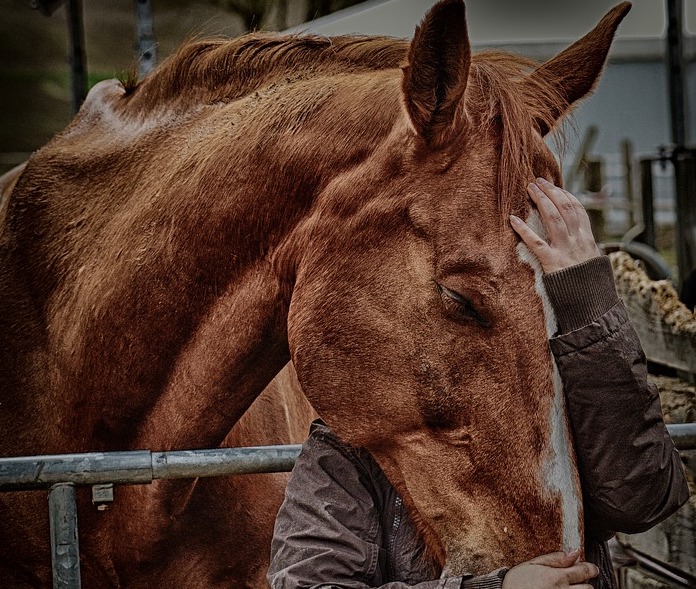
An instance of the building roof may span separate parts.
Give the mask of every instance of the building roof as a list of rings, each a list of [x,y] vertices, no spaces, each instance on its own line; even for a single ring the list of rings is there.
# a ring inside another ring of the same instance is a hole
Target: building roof
[[[607,11],[619,0],[468,0],[466,4],[470,38],[474,49],[493,47],[513,50],[538,59],[548,58],[590,30]],[[325,35],[356,34],[377,35],[411,38],[416,26],[436,0],[369,0],[352,7],[292,28],[290,32],[304,32]],[[647,60],[662,59],[664,55],[666,22],[665,15],[665,0],[634,0],[632,9],[620,26],[611,55],[612,60]],[[688,58],[694,55],[696,24],[696,9],[689,10],[690,2],[685,2],[685,51]]]

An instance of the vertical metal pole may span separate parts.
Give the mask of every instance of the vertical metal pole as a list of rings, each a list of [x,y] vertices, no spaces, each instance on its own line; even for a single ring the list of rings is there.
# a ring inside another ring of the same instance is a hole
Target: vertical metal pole
[[[72,100],[73,112],[76,113],[79,109],[87,94],[87,83],[86,62],[82,5],[82,0],[68,0],[67,7],[68,12],[67,17],[70,41],[70,55]]]
[[[683,0],[667,0],[667,45],[670,105],[672,141],[677,151],[686,144],[686,123],[684,70],[683,47]]]
[[[684,283],[696,269],[696,150],[683,149],[673,154],[673,158],[676,192],[676,202],[677,220],[675,230],[675,241],[677,252],[677,260],[679,272],[679,290],[681,290]]]
[[[683,41],[683,0],[667,0],[667,50],[668,54],[670,105],[672,140],[675,146],[672,155],[674,167],[676,224],[675,229],[680,298],[691,305],[691,301],[685,301],[685,280],[689,283],[694,280],[693,274],[696,269],[696,207],[696,182],[694,178],[694,152],[685,148],[688,139],[687,134],[685,95]]]
[[[624,181],[625,198],[628,204],[628,225],[629,229],[635,227],[635,210],[636,206],[633,185],[633,143],[628,139],[624,139],[621,144],[625,172]]]
[[[135,0],[137,35],[138,40],[137,45],[139,72],[140,79],[155,68],[156,64],[156,45],[153,28],[153,21],[150,0]]]
[[[75,487],[74,483],[59,483],[52,486],[49,492],[49,510],[53,579],[53,589],[81,589],[77,519],[77,509]]]
[[[642,220],[644,228],[638,240],[655,249],[655,224],[654,213],[653,190],[652,159],[647,158],[640,161],[641,189],[642,215]]]

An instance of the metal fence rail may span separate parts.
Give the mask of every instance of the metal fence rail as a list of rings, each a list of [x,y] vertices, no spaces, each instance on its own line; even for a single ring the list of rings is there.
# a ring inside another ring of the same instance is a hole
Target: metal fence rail
[[[190,478],[227,475],[278,472],[290,472],[300,449],[301,445],[282,445],[239,448],[224,448],[200,450],[153,452],[145,450],[114,452],[99,452],[4,458],[0,458],[0,491],[21,490],[48,488],[57,483],[70,483],[78,485],[113,484],[147,484],[157,479]]]
[[[53,589],[81,589],[81,582],[76,494],[75,485],[92,485],[93,498],[109,501],[113,498],[113,484],[146,484],[158,479],[192,478],[239,474],[286,472],[290,471],[300,450],[300,445],[273,446],[158,452],[145,450],[114,452],[99,452],[21,457],[0,458],[0,491],[15,491],[41,489],[49,489],[49,514],[53,579]]]
[[[77,589],[81,587],[76,496],[75,485],[92,485],[93,493],[106,491],[107,501],[110,496],[109,491],[113,484],[146,484],[158,479],[192,478],[240,474],[287,472],[291,470],[300,451],[301,445],[272,446],[159,452],[144,450],[0,458],[0,491],[13,491],[43,489],[49,489],[49,511],[54,589]],[[667,425],[668,430],[678,450],[696,450],[696,423]]]

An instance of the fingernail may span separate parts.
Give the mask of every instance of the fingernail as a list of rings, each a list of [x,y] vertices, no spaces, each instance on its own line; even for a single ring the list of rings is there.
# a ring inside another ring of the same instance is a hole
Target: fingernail
[[[532,190],[539,191],[539,188],[536,183],[532,182],[528,184],[527,188]]]
[[[522,222],[520,218],[516,216],[511,214],[510,217],[510,222],[514,225],[518,225],[522,223]]]
[[[567,557],[574,556],[578,556],[580,553],[581,552],[579,548],[575,549],[568,551],[565,553]]]
[[[540,177],[536,179],[536,183],[547,184],[549,184],[549,182],[545,179],[541,177]]]

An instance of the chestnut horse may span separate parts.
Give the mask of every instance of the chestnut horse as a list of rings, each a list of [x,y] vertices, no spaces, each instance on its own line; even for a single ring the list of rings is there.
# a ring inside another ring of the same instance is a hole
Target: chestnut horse
[[[617,5],[588,35],[543,65],[502,53],[471,54],[462,0],[443,0],[429,11],[410,42],[386,38],[249,35],[230,41],[191,42],[139,84],[99,83],[69,126],[30,159],[9,200],[0,236],[0,453],[10,455],[144,448],[162,450],[273,442],[273,415],[283,416],[287,433],[307,415],[293,387],[276,387],[252,422],[230,440],[230,430],[290,358],[310,404],[343,439],[372,453],[402,496],[433,558],[448,573],[479,573],[582,542],[581,500],[559,382],[546,342],[556,325],[540,284],[540,269],[509,227],[509,213],[535,222],[524,185],[538,174],[560,183],[560,169],[543,139],[576,101],[588,94],[599,77],[616,28],[631,5]],[[283,487],[260,475],[237,484],[225,479],[118,488],[114,506],[97,513],[81,495],[80,516],[83,578],[86,587],[260,587],[263,583],[271,521]],[[49,577],[45,495],[35,492],[0,496],[0,576],[3,588],[45,586]]]

